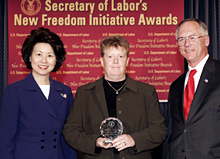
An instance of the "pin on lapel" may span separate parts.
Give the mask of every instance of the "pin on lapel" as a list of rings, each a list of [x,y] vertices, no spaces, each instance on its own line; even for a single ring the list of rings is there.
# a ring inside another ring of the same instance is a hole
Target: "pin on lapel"
[[[207,83],[208,83],[208,79],[203,80]]]
[[[61,92],[61,96],[64,98],[67,98],[67,95],[62,93]]]

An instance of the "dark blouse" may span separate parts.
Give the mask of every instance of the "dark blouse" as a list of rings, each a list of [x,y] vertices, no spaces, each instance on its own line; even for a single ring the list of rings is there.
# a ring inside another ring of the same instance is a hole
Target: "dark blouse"
[[[107,104],[109,117],[117,117],[116,108],[116,99],[117,95],[115,90],[112,88],[111,87],[107,82],[106,80],[102,80],[104,81],[103,83],[105,92],[106,102]],[[117,90],[123,86],[126,80],[125,78],[125,80],[117,82],[108,81],[112,86],[113,87]],[[120,93],[122,89],[118,92]]]

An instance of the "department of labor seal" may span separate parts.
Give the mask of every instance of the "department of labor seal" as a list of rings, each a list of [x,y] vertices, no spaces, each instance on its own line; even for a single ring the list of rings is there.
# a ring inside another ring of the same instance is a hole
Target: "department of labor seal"
[[[24,13],[27,15],[31,16],[35,15],[39,12],[41,8],[41,4],[40,0],[22,0],[21,5],[21,9],[23,12]]]

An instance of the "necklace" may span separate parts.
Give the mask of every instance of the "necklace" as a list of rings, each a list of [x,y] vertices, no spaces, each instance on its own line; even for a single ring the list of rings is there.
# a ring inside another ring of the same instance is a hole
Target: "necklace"
[[[124,84],[117,90],[110,84],[108,80],[106,80],[108,84],[116,93],[117,95],[121,89],[125,86],[126,82],[125,80]]]

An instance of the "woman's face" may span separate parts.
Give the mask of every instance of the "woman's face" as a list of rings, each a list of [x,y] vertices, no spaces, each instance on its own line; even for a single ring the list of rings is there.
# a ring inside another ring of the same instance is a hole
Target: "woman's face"
[[[125,79],[126,77],[125,73],[127,65],[128,65],[129,58],[127,57],[127,53],[125,49],[122,47],[114,48],[116,47],[111,47],[104,50],[104,56],[100,59],[101,61],[101,63],[105,71],[105,77],[107,80],[114,81],[121,81]]]
[[[31,65],[33,70],[32,71],[33,75],[36,76],[49,76],[50,73],[54,68],[56,64],[56,56],[50,44],[46,43],[38,43],[34,46],[32,54],[30,58]]]

